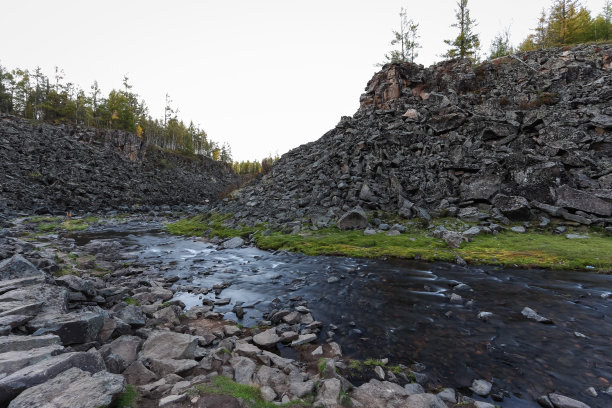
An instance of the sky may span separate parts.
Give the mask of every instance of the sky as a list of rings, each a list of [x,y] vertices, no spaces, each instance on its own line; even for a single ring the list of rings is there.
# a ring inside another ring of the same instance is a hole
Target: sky
[[[456,0],[372,0],[213,0],[104,0],[0,0],[0,25],[3,35],[0,45],[0,62],[4,67],[34,69],[38,66],[52,79],[55,65],[63,69],[67,80],[87,90],[96,79],[106,95],[113,88],[120,88],[123,76],[127,74],[135,92],[146,101],[152,116],[162,118],[167,92],[181,119],[199,124],[213,141],[230,144],[234,160],[259,160],[271,154],[282,154],[302,144],[316,140],[338,123],[341,117],[354,115],[359,106],[359,96],[391,48],[392,30],[399,28],[399,10],[404,6],[409,17],[418,22],[421,47],[416,62],[427,66],[440,61],[447,47],[442,40],[456,38],[456,29],[450,27],[455,18]],[[475,30],[480,36],[483,54],[487,54],[493,37],[509,26],[513,45],[520,43],[535,26],[542,9],[549,9],[552,0],[468,0],[471,16],[478,24]],[[583,0],[582,4],[595,15],[602,11],[605,0]]]

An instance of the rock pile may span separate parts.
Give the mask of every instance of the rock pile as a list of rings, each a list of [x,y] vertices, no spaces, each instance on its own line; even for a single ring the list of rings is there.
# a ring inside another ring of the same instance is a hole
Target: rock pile
[[[286,153],[267,175],[237,192],[217,208],[251,224],[265,221],[281,224],[298,219],[316,226],[326,226],[357,206],[367,210],[380,210],[408,217],[428,218],[430,214],[471,218],[481,212],[511,221],[526,221],[538,214],[581,224],[611,225],[612,211],[612,45],[583,45],[570,49],[551,49],[500,58],[474,66],[463,60],[446,61],[428,68],[408,63],[387,65],[369,81],[358,111],[353,117],[343,117],[338,125],[318,140]]]
[[[33,124],[23,119],[10,116],[0,116],[0,208],[0,212],[12,210],[75,212],[94,211],[115,208],[138,210],[146,209],[151,206],[186,204],[203,204],[207,200],[216,201],[221,193],[237,182],[237,177],[228,165],[202,156],[185,156],[149,146],[133,134],[114,130],[99,130],[68,125]]]

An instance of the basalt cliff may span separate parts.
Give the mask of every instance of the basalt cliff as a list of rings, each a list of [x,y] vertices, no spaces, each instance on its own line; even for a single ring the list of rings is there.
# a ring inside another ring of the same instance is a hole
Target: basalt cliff
[[[296,148],[285,154],[269,173],[237,192],[218,207],[220,211],[233,213],[237,220],[252,224],[264,221],[279,225],[296,220],[315,226],[327,226],[354,207],[400,214],[405,217],[456,216],[475,220],[491,216],[507,220],[527,220],[539,214],[581,224],[610,225],[612,212],[612,45],[583,45],[570,49],[552,49],[509,56],[474,65],[464,60],[451,60],[426,68],[411,63],[385,65],[369,82],[360,99],[360,109],[351,117],[342,117],[338,125],[316,141]]]

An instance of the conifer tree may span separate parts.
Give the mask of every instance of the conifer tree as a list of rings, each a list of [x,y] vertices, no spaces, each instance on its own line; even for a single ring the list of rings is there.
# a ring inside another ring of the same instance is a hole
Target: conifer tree
[[[475,20],[470,17],[470,12],[467,6],[469,0],[459,0],[457,3],[456,16],[457,22],[451,25],[451,26],[459,29],[459,35],[453,40],[446,40],[443,42],[452,47],[443,56],[447,58],[468,58],[473,61],[477,61],[477,53],[480,47],[480,41],[478,35],[473,31],[476,24]]]
[[[492,42],[491,47],[491,53],[488,59],[493,59],[502,57],[510,54],[514,52],[512,45],[510,43],[510,35],[509,28],[506,28],[504,31],[497,34]]]
[[[417,41],[419,37],[418,30],[419,24],[414,22],[412,19],[408,19],[406,10],[402,6],[400,13],[400,31],[393,31],[394,38],[391,42],[391,45],[399,45],[400,49],[391,51],[390,55],[385,55],[387,62],[397,63],[398,62],[409,62],[414,63],[414,60],[418,55],[417,49],[422,47]]]

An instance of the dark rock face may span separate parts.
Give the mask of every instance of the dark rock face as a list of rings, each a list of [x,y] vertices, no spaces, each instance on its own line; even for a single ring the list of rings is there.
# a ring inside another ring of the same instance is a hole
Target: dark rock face
[[[381,210],[407,216],[419,216],[424,209],[433,214],[475,206],[488,210],[495,206],[494,196],[520,196],[520,209],[509,211],[521,219],[528,218],[528,211],[541,211],[531,203],[561,207],[565,218],[587,223],[608,223],[612,198],[612,71],[609,63],[612,53],[612,45],[582,45],[570,50],[551,49],[488,61],[476,67],[462,60],[449,61],[427,68],[407,63],[386,66],[370,80],[361,99],[361,107],[353,117],[343,117],[338,125],[318,140],[301,146],[285,154],[269,173],[236,193],[218,208],[250,223],[265,221],[281,224],[298,218],[317,226],[320,219],[337,219],[352,208],[360,206],[366,210]]]
[[[220,194],[237,182],[237,177],[228,165],[202,156],[190,157],[164,151],[152,146],[130,133],[119,131],[74,127],[66,125],[32,124],[26,120],[10,116],[0,116],[0,211],[10,209],[43,211],[92,211],[110,208],[189,204],[201,204],[218,199]]]

